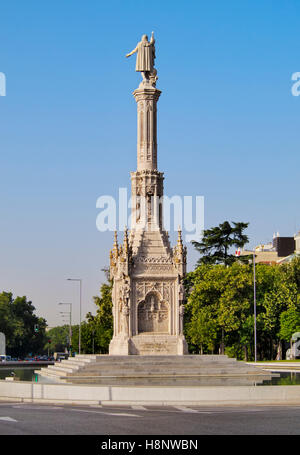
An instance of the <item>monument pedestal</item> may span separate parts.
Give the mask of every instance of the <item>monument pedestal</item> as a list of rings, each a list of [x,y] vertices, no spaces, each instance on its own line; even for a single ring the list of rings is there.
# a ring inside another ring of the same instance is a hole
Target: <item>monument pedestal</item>
[[[131,354],[130,344],[131,344],[130,339],[122,336],[115,336],[111,341],[109,347],[109,354],[112,355],[127,355]]]
[[[118,337],[114,337],[109,346],[109,354],[112,355],[181,355],[188,354],[188,347],[184,337],[182,336],[178,336],[154,333],[145,334],[134,336],[130,338]]]

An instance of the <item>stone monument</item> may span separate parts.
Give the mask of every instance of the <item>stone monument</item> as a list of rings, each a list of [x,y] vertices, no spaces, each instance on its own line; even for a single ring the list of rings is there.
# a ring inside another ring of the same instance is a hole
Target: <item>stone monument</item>
[[[153,32],[149,43],[147,35],[143,35],[141,40],[133,51],[126,55],[128,57],[136,53],[136,70],[142,74],[142,80],[139,86],[133,93],[137,106],[137,171],[131,173],[132,195],[131,230],[125,229],[123,245],[119,245],[116,232],[113,247],[110,253],[110,275],[113,280],[112,294],[114,327],[113,336],[109,349],[110,355],[165,355],[169,354],[180,355],[188,353],[186,341],[183,334],[184,294],[183,281],[186,271],[186,249],[183,245],[181,233],[179,229],[177,245],[172,249],[170,245],[168,234],[163,228],[163,173],[158,171],[157,162],[157,105],[161,92],[156,88],[157,72],[154,67],[155,55],[155,41]]]
[[[4,333],[0,332],[0,355],[6,355],[6,338]]]

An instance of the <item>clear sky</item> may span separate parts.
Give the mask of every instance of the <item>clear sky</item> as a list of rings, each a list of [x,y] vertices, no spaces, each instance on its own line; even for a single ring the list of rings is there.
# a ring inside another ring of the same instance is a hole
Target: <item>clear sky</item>
[[[1,165],[0,194],[0,289],[27,296],[51,326],[61,323],[57,302],[74,302],[74,323],[78,321],[78,284],[66,281],[68,277],[83,278],[83,314],[96,310],[92,300],[104,279],[102,268],[108,265],[108,255],[114,238],[111,233],[99,233],[96,228],[96,199],[103,194],[117,196],[119,187],[130,187],[129,172],[136,169],[136,104],[131,94],[141,79],[135,71],[135,56],[127,60],[124,55],[133,49],[143,34],[155,31],[159,90],[163,92],[159,101],[158,161],[160,170],[165,172],[165,192],[169,195],[203,195],[205,199],[205,228],[227,221],[249,221],[250,246],[271,240],[274,231],[287,236],[300,229],[299,197],[299,126],[300,98],[291,95],[291,74],[300,70],[299,28],[300,24],[300,1],[296,0],[158,1],[44,0],[11,0],[0,4],[0,69],[7,77],[7,97],[0,97],[0,143]],[[189,269],[195,264],[198,255],[189,247]]]

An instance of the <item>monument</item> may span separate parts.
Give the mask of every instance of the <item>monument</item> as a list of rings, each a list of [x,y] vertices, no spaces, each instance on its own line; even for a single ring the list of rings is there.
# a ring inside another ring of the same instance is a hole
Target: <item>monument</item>
[[[110,252],[110,275],[113,280],[112,298],[114,327],[109,349],[109,354],[81,355],[57,362],[36,372],[41,376],[56,382],[70,382],[74,384],[99,384],[109,386],[109,392],[114,385],[123,387],[130,386],[130,393],[122,392],[122,400],[130,400],[130,394],[135,394],[134,386],[155,385],[166,387],[167,395],[175,389],[174,396],[180,400],[182,396],[179,387],[210,385],[253,385],[271,377],[271,373],[223,355],[183,355],[188,353],[187,344],[183,332],[183,326],[185,295],[183,281],[186,271],[186,249],[183,244],[180,229],[176,246],[171,249],[168,234],[163,227],[163,173],[158,171],[157,160],[157,103],[161,93],[156,87],[157,72],[154,67],[155,55],[155,42],[153,32],[150,40],[145,34],[134,50],[126,56],[137,54],[136,71],[142,72],[142,81],[133,93],[137,106],[137,170],[131,173],[132,195],[131,230],[125,229],[123,242],[120,246],[115,232],[113,248]],[[146,390],[146,401],[152,397]]]
[[[126,55],[127,58],[136,53],[136,71],[141,73],[142,80],[139,86],[133,93],[137,106],[137,171],[131,172],[132,198],[131,227],[130,233],[125,229],[123,244],[119,246],[116,232],[113,247],[110,253],[110,275],[113,280],[112,294],[114,327],[113,336],[109,349],[110,355],[171,355],[182,355],[188,353],[186,341],[183,334],[184,294],[183,279],[186,272],[186,249],[183,245],[181,233],[179,229],[177,245],[172,249],[170,245],[168,234],[163,227],[163,173],[158,171],[157,160],[157,105],[161,92],[156,88],[157,72],[154,66],[155,60],[155,41],[153,31],[150,40],[144,35],[133,51]]]

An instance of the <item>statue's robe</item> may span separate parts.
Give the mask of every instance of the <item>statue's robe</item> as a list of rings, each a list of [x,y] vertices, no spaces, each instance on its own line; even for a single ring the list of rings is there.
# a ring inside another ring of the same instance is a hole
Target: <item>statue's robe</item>
[[[143,41],[139,42],[136,48],[137,52],[136,65],[136,71],[141,72],[150,72],[153,70],[154,58],[154,54],[153,56],[154,50],[152,44],[148,42],[144,42]]]

